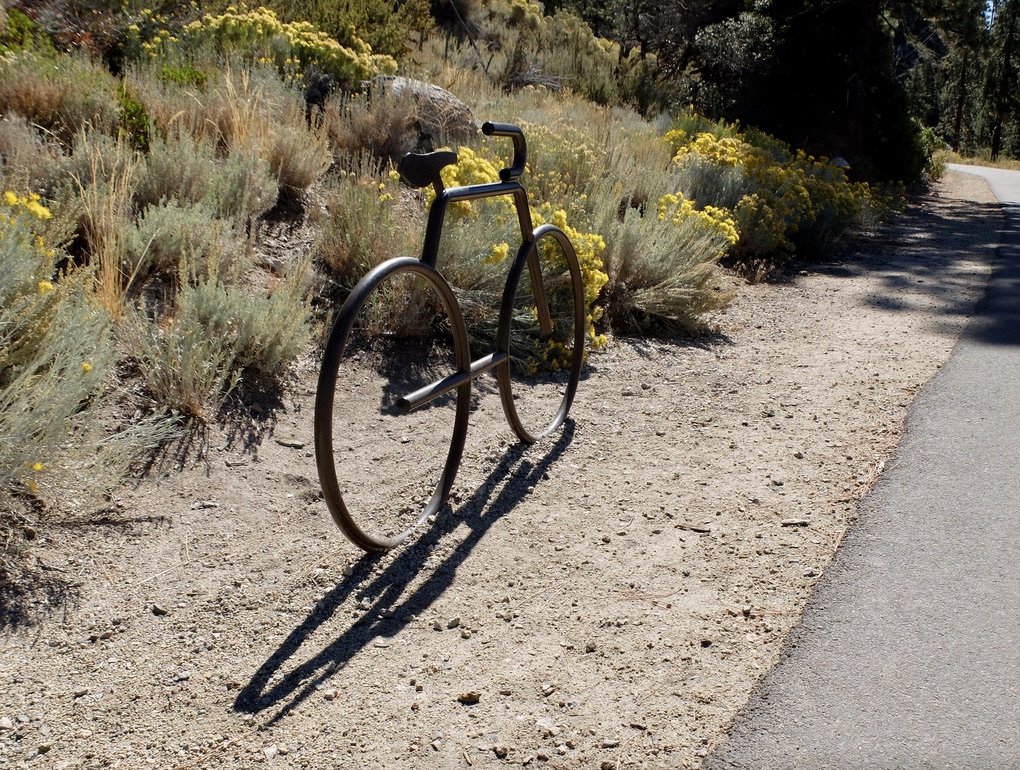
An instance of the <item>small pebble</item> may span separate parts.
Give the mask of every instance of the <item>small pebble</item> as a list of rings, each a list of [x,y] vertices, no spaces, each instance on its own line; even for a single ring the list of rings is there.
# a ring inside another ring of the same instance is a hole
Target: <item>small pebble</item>
[[[151,611],[153,615],[158,616],[164,616],[168,614],[168,610],[164,607],[157,603],[153,603],[151,607]]]
[[[613,738],[607,738],[602,740],[601,744],[602,748],[606,749],[611,748],[617,748],[620,744],[620,740]]]
[[[461,621],[460,616],[449,619],[446,625],[446,629],[455,629],[460,625]]]
[[[464,705],[474,705],[480,702],[481,695],[479,692],[473,691],[469,691],[460,694],[457,698],[458,702]]]

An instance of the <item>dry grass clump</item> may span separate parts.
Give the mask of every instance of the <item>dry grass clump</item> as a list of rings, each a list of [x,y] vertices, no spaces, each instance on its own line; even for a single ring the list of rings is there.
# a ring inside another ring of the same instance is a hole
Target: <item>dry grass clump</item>
[[[125,259],[127,234],[131,225],[133,185],[138,166],[137,160],[130,148],[118,141],[111,150],[106,141],[89,144],[87,137],[80,144],[82,151],[73,158],[79,164],[87,164],[86,170],[72,178],[78,190],[81,209],[81,226],[95,271],[96,295],[109,314],[115,319],[122,318],[128,293],[138,274],[127,267]]]
[[[0,113],[18,115],[48,131],[67,146],[79,131],[88,128],[110,133],[116,127],[120,112],[115,80],[102,65],[81,54],[63,56],[59,59],[25,52],[0,58]]]
[[[265,152],[271,170],[277,179],[281,191],[291,195],[297,195],[309,188],[320,179],[330,166],[332,159],[326,131],[321,127],[310,128],[305,122],[303,107],[297,98],[293,98],[283,105],[274,124]]]
[[[380,160],[393,162],[414,149],[417,139],[413,101],[409,99],[398,99],[383,90],[372,95],[358,94],[347,96],[337,95],[327,100],[321,119],[321,125],[327,136],[330,144],[338,156],[353,157],[365,152]]]

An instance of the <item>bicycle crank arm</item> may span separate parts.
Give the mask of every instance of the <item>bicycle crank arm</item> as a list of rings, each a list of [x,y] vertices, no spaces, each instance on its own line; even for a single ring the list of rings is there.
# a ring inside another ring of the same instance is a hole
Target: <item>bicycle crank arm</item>
[[[458,372],[443,378],[431,384],[422,387],[397,400],[396,407],[400,412],[407,413],[445,394],[454,390],[482,373],[501,365],[509,359],[506,352],[494,352],[471,363],[470,372]]]

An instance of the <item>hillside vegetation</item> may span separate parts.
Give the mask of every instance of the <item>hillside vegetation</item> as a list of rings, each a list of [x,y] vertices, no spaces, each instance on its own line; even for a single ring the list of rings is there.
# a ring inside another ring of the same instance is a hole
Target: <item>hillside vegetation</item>
[[[823,257],[847,231],[880,217],[896,197],[847,176],[846,164],[815,157],[762,132],[676,108],[653,55],[597,36],[579,15],[518,0],[497,0],[430,7],[417,0],[386,11],[367,1],[339,5],[309,1],[256,7],[141,8],[113,13],[98,4],[11,6],[0,15],[0,316],[0,515],[7,530],[50,507],[88,511],[89,495],[108,491],[128,472],[143,470],[155,451],[216,417],[244,407],[247,397],[284,388],[292,361],[314,350],[332,310],[366,270],[390,256],[418,253],[428,198],[400,184],[393,164],[405,151],[456,147],[461,161],[447,171],[446,184],[494,181],[509,149],[418,100],[398,96],[385,77],[397,74],[443,87],[462,101],[476,118],[519,123],[528,136],[530,165],[525,177],[537,222],[556,222],[574,241],[584,270],[589,343],[594,355],[617,334],[695,334],[708,329],[742,279],[764,278],[794,256]],[[490,334],[514,234],[498,206],[467,206],[455,213],[439,265],[469,305],[474,335]],[[282,222],[314,233],[312,248],[294,250],[286,260],[268,259],[263,248],[268,226]],[[406,295],[380,325],[389,333],[420,333],[399,325],[418,298]]]

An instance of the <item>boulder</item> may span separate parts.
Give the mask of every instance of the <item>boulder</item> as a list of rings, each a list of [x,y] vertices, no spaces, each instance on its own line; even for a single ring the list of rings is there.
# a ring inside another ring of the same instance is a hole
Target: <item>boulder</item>
[[[414,142],[416,151],[426,152],[447,144],[455,144],[466,140],[476,135],[481,130],[469,107],[448,91],[440,87],[421,81],[399,76],[379,76],[363,84],[370,94],[382,92],[398,100],[413,99],[416,119],[414,127],[418,134]]]

